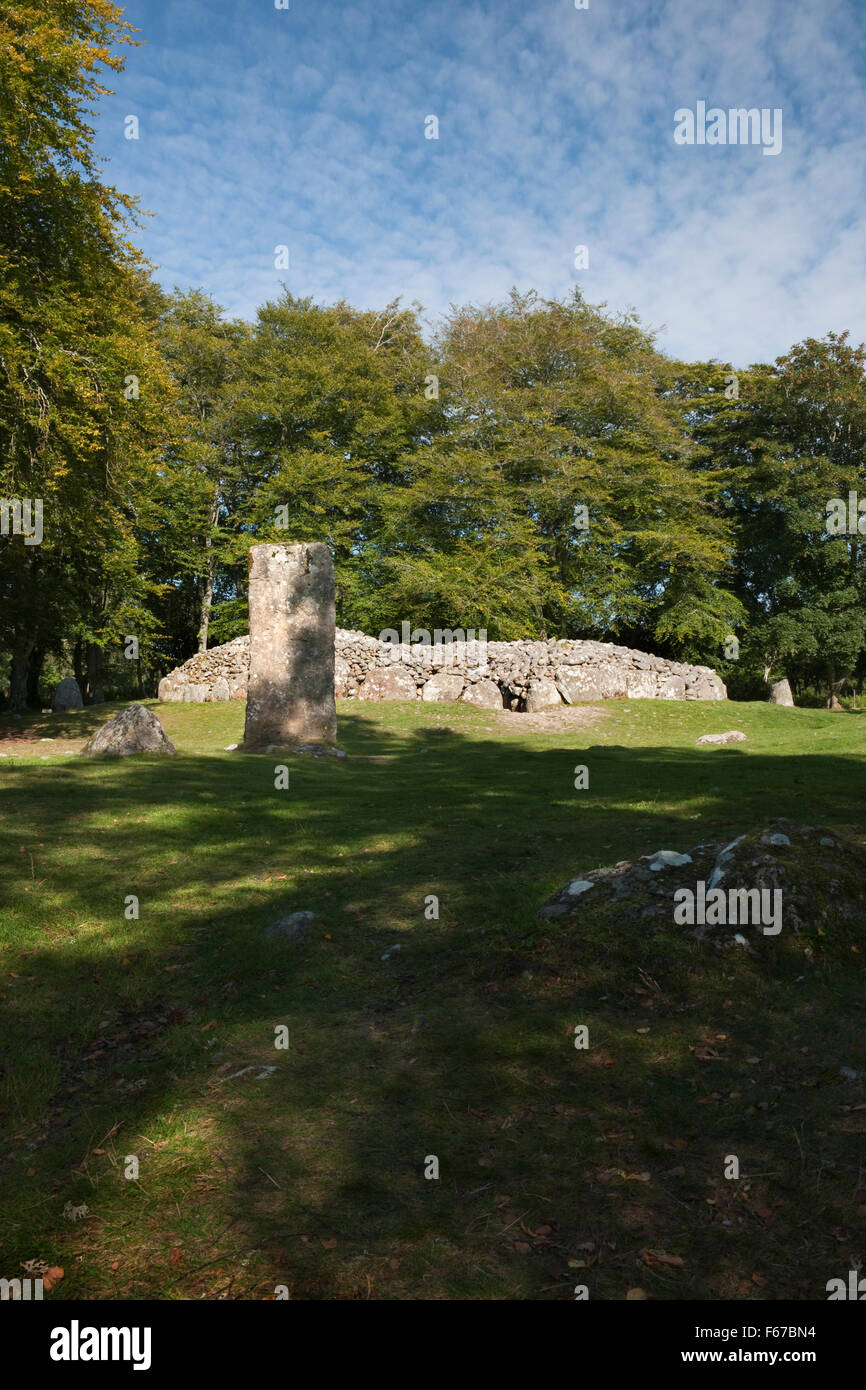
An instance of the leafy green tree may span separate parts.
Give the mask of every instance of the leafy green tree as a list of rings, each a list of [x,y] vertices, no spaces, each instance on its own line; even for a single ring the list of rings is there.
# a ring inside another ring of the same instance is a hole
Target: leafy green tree
[[[224,320],[222,311],[203,290],[177,291],[168,299],[161,320],[161,348],[176,387],[179,416],[177,437],[167,452],[167,467],[162,483],[164,512],[169,526],[159,533],[164,550],[163,563],[176,578],[191,579],[194,585],[198,651],[206,651],[216,575],[221,567],[232,560],[236,533],[231,526],[240,500],[245,494],[243,457],[237,421],[239,395],[244,392],[243,351],[250,330],[240,320]]]
[[[712,508],[710,482],[689,466],[690,442],[677,406],[668,399],[675,372],[632,316],[612,318],[585,303],[577,290],[563,303],[513,291],[506,305],[456,310],[433,345],[441,373],[444,432],[432,434],[410,458],[405,485],[389,489],[387,563],[394,605],[408,608],[426,626],[481,625],[502,638],[541,633],[639,638],[676,647],[717,642],[740,608],[723,586],[731,553],[727,526]]]
[[[430,355],[422,340],[414,310],[393,303],[380,313],[357,311],[343,303],[321,308],[287,293],[260,309],[246,356],[236,424],[242,438],[247,492],[238,516],[236,554],[243,555],[252,540],[325,540],[334,554],[338,585],[338,622],[374,628],[388,625],[379,590],[382,572],[382,509],[385,489],[405,484],[405,458],[438,417],[424,396]]]
[[[135,500],[147,491],[151,463],[158,450],[169,383],[146,313],[146,274],[126,235],[136,204],[103,182],[94,155],[88,103],[105,92],[97,70],[123,66],[112,47],[132,41],[119,9],[103,0],[66,0],[58,6],[13,2],[0,14],[0,494],[42,503],[43,538],[30,546],[22,536],[0,536],[0,641],[11,654],[10,701],[19,709],[27,702],[29,665],[34,653],[73,642],[76,636],[101,650],[145,613],[146,580],[141,576],[135,532]]]
[[[807,339],[769,366],[758,365],[739,375],[739,399],[708,411],[696,427],[696,435],[725,475],[719,501],[735,527],[737,542],[735,589],[748,614],[748,630],[742,654],[767,679],[803,677],[811,668],[821,670],[831,704],[841,678],[852,675],[862,663],[866,641],[866,557],[858,528],[836,534],[828,525],[828,510],[834,498],[847,504],[850,491],[866,496],[866,349],[849,344],[848,335],[830,333],[823,340]]]

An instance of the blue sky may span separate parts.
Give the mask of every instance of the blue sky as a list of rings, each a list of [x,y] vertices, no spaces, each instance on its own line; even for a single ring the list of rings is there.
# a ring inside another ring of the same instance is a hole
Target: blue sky
[[[165,285],[205,287],[230,313],[248,318],[286,282],[294,294],[376,308],[397,296],[420,301],[431,322],[452,303],[500,301],[512,285],[560,296],[577,282],[590,302],[636,311],[670,354],[747,363],[771,359],[804,337],[849,329],[857,342],[866,337],[866,5],[861,0],[590,0],[586,11],[565,0],[290,0],[289,10],[276,10],[274,0],[130,0],[124,11],[146,46],[128,50],[126,72],[108,79],[116,94],[103,99],[94,123],[108,178],[153,213],[136,238]],[[768,158],[759,145],[676,145],[674,112],[701,102],[717,107],[782,108],[782,151]],[[274,268],[277,245],[289,247],[289,270]],[[124,137],[126,116],[139,117],[139,140]],[[425,139],[425,117],[438,117],[439,140]],[[577,245],[589,248],[588,268],[573,266]]]

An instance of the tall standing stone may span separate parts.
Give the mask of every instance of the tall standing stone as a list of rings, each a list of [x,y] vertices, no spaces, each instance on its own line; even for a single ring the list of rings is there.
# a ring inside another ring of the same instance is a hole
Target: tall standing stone
[[[325,543],[263,543],[252,546],[249,553],[250,661],[244,744],[249,749],[305,743],[333,744],[336,740],[335,675],[335,590],[333,560]]]

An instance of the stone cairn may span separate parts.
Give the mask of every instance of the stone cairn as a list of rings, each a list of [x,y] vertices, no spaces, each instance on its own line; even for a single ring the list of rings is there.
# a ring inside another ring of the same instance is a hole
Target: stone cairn
[[[244,748],[252,750],[274,746],[335,744],[336,722],[334,674],[335,652],[335,589],[333,560],[325,543],[253,544],[249,553],[249,595],[250,635],[247,648],[248,674]]]
[[[393,645],[361,632],[336,629],[334,643],[335,694],[339,699],[461,701],[485,708],[533,711],[582,702],[622,698],[725,700],[727,689],[711,667],[679,663],[610,643],[575,640],[492,642],[457,642],[439,646]],[[164,701],[221,701],[246,699],[249,668],[249,638],[244,636],[195,656],[160,681],[159,698]]]

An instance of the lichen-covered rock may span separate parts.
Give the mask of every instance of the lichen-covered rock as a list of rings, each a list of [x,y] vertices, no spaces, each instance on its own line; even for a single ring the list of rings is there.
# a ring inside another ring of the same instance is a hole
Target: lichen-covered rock
[[[396,665],[388,667],[371,669],[360,685],[358,692],[358,699],[383,701],[396,700],[414,700],[416,696],[416,687],[414,679],[405,668]]]
[[[426,702],[436,702],[440,701],[451,702],[458,700],[464,688],[464,675],[442,671],[434,674],[426,681],[421,691],[421,699]]]
[[[769,702],[786,707],[794,707],[794,699],[790,684],[788,679],[784,678],[772,684],[769,696]]]
[[[504,707],[503,696],[498,684],[491,680],[481,680],[467,686],[460,697],[461,701],[492,710],[500,710]]]
[[[727,732],[706,734],[697,738],[696,743],[700,745],[723,745],[747,741],[747,735],[740,731],[732,730]]]
[[[539,678],[530,682],[525,699],[525,711],[529,713],[539,712],[562,704],[560,693],[554,681],[543,678]]]
[[[637,669],[627,673],[625,693],[627,699],[654,698],[658,695],[659,683],[657,671],[648,669]],[[711,694],[700,698],[714,698]]]
[[[650,934],[685,931],[697,940],[720,949],[754,946],[760,941],[771,943],[795,933],[811,939],[803,946],[804,959],[810,962],[831,952],[846,956],[863,948],[863,923],[866,918],[866,849],[856,838],[779,817],[730,840],[699,844],[685,854],[664,850],[583,873],[560,888],[537,913],[539,917],[563,922],[609,911],[618,929],[626,922],[638,923]]]
[[[556,669],[555,680],[556,686],[563,700],[570,705],[582,702],[600,701],[606,698],[607,684],[604,671],[597,667],[561,666]]]
[[[175,748],[167,736],[159,720],[150,710],[139,704],[133,704],[117,714],[100,727],[82,750],[82,755],[94,757],[121,757],[144,753],[175,754]]]

